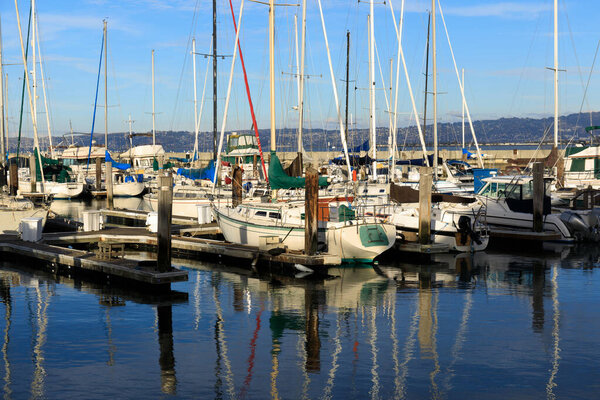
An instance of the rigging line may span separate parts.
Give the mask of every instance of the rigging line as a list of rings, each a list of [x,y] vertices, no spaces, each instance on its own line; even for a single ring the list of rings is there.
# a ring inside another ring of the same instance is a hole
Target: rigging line
[[[599,39],[596,49],[593,60],[588,77],[584,90],[582,101],[580,105],[579,113],[576,122],[574,131],[574,135],[578,127],[579,122],[579,118],[582,112],[583,106],[586,99],[586,97],[589,86],[593,72],[598,53],[598,51],[600,47],[600,41]],[[591,116],[590,118],[590,125],[592,125]]]
[[[26,79],[27,70],[26,66],[23,74],[23,78],[22,91],[20,111],[19,122],[18,136],[17,145],[17,153],[16,151],[17,165],[19,160],[21,137],[22,130],[23,112],[25,92]],[[25,51],[25,62],[28,62],[29,41],[30,35],[30,26],[31,24],[32,8],[30,4],[29,19],[27,31],[27,37]]]
[[[101,49],[97,80],[97,82],[95,98],[93,114],[92,125],[91,129],[89,146],[88,153],[86,169],[86,175],[89,170],[89,165],[91,153],[91,149],[93,140],[93,136],[95,121],[97,106],[98,93],[99,89],[99,84],[101,72],[104,44],[104,32],[102,36]]]
[[[177,92],[174,104],[170,126],[170,130],[173,131],[175,116],[181,90],[182,82],[185,68],[192,38],[192,34],[195,29],[197,21],[196,19],[198,14],[197,12],[200,0],[196,0],[191,25],[185,52],[179,79]]]

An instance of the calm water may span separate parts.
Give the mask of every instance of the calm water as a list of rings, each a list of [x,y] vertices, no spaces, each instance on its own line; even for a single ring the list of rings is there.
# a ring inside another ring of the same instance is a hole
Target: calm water
[[[425,264],[383,262],[377,267],[333,269],[324,277],[304,277],[294,272],[286,274],[185,260],[174,260],[174,264],[189,271],[189,282],[172,285],[179,294],[163,298],[30,270],[27,263],[0,261],[0,389],[6,398],[283,398],[287,399],[314,398],[434,398],[453,399],[476,398],[596,398],[600,388],[600,272],[597,268],[600,251],[594,248],[568,248],[539,255],[483,253],[467,257],[443,256]]]

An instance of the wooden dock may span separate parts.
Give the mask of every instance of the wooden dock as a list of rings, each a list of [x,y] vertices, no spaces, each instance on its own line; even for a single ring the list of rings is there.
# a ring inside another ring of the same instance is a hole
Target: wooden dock
[[[153,285],[162,285],[188,280],[187,272],[174,269],[168,272],[158,272],[155,266],[148,263],[122,258],[100,258],[96,253],[57,246],[43,242],[37,243],[23,241],[15,235],[0,235],[0,252],[37,259],[45,262],[63,266],[86,272],[98,273],[103,275],[121,278],[135,281],[139,283]]]
[[[430,254],[449,253],[449,246],[445,244],[437,244],[433,243],[429,244],[423,244],[416,242],[398,242],[393,246],[398,250],[402,252],[414,253],[423,254]]]
[[[140,227],[145,226],[149,212],[140,210],[102,209],[100,211],[105,222],[105,226],[135,226]],[[202,225],[198,224],[197,219],[193,218],[173,215],[172,222],[175,232],[179,231],[191,235],[215,235],[221,233],[220,229],[216,223],[204,224]]]
[[[507,229],[503,230],[494,229],[490,231],[490,239],[514,240],[516,244],[520,241],[535,242],[556,241],[560,241],[561,237],[560,233],[551,231],[535,232],[532,231],[516,230]]]
[[[323,266],[333,266],[342,264],[339,256],[321,253],[316,255],[310,256],[297,252],[288,251],[278,255],[274,255],[253,246],[234,244],[219,240],[172,235],[171,246],[174,253],[187,254],[194,256],[205,254],[242,260],[255,264],[259,262],[265,262],[289,264],[301,264],[314,267]],[[43,235],[43,242],[48,244],[59,245],[88,244],[102,242],[122,243],[132,245],[139,245],[158,246],[157,235],[151,233],[145,228],[115,228],[98,231],[67,233],[52,233]]]

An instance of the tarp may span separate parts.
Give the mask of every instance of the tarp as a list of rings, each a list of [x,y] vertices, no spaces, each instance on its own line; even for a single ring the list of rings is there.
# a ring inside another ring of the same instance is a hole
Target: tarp
[[[177,174],[193,180],[202,180],[207,179],[213,181],[215,173],[215,164],[213,160],[211,160],[206,168],[201,168],[197,169],[185,168],[187,169],[181,168],[177,169]]]
[[[373,161],[373,159],[367,155],[366,155],[362,157],[359,155],[349,155],[349,160],[352,167],[354,167],[364,165],[371,165]],[[332,159],[332,163],[338,165],[346,165],[346,161],[345,157],[344,158],[343,156]]]
[[[423,158],[418,159],[400,160],[396,161],[396,165],[402,165],[421,166],[427,166],[427,165],[424,158]],[[433,163],[434,159],[433,154],[431,154],[427,156],[427,158],[430,166],[433,166]],[[438,157],[438,163],[440,166],[443,162],[443,160],[442,159]]]
[[[131,166],[127,163],[119,163],[115,161],[113,159],[108,151],[105,151],[105,162],[111,162],[112,164],[112,168],[115,168],[123,171],[129,169]]]
[[[305,178],[297,177],[289,177],[284,170],[278,157],[275,152],[271,152],[271,158],[269,164],[269,182],[271,189],[282,189],[305,188]],[[319,177],[319,186],[324,187],[328,185],[327,178],[325,177]]]
[[[349,149],[349,153],[358,153],[362,151],[368,151],[369,149],[369,139],[367,139],[364,143],[351,149]]]
[[[44,172],[44,179],[48,181],[52,181],[54,176],[56,177],[56,181],[62,183],[69,182],[70,180],[69,172],[71,171],[71,168],[63,165],[60,161],[41,156],[40,155]],[[34,151],[35,157],[36,175],[36,179],[38,182],[42,180],[41,172],[39,169],[38,152],[36,148]]]

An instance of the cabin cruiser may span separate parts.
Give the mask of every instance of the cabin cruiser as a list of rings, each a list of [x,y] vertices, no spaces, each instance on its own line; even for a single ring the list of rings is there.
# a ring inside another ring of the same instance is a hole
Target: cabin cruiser
[[[225,238],[229,242],[259,247],[261,242],[261,238],[274,238],[290,250],[300,251],[305,249],[305,223],[304,219],[305,207],[304,202],[286,202],[284,203],[271,203],[241,204],[234,208],[220,207],[213,204],[213,213]],[[318,220],[318,248],[327,253],[340,256],[343,262],[370,263],[376,257],[393,246],[396,238],[395,228],[392,224],[379,222],[374,218],[357,218],[352,211],[343,206],[348,212],[339,212],[346,217],[328,221],[324,220]]]
[[[486,207],[486,220],[491,230],[514,230],[531,232],[533,228],[533,177],[520,175],[508,175],[504,176],[494,176],[483,179],[484,185],[476,195],[477,200]],[[552,179],[545,179],[545,190],[543,210],[543,231],[557,232],[560,236],[559,241],[570,242],[592,238],[592,233],[598,229],[598,222],[593,220],[595,210],[583,212],[558,210],[558,212],[552,212],[550,196],[546,195]],[[594,222],[593,227],[589,224]]]

